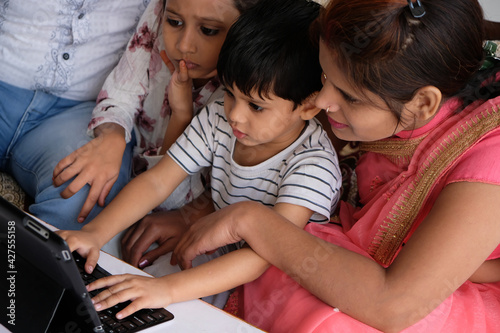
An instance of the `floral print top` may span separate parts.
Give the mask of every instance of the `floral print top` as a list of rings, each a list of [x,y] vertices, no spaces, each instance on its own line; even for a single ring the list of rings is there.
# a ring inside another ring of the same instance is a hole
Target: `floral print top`
[[[99,94],[92,118],[88,128],[89,135],[93,136],[93,130],[98,126],[104,123],[116,123],[124,127],[126,134],[126,142],[131,141],[133,131],[137,141],[134,152],[134,173],[138,174],[155,164],[160,157],[158,153],[161,147],[170,116],[170,110],[166,93],[171,76],[167,67],[163,62],[159,52],[164,49],[163,37],[161,30],[161,16],[162,0],[152,0],[138,23],[137,28],[129,42],[126,50],[118,64],[107,78]],[[214,78],[204,86],[198,89],[193,88],[194,114],[209,102],[223,97],[223,91],[218,79]]]

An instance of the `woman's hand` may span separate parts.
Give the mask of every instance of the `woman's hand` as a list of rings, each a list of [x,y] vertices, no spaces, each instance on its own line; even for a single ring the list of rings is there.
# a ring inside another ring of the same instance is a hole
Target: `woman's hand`
[[[148,215],[129,229],[122,240],[122,254],[125,260],[131,264],[138,267],[143,268],[151,264],[160,256],[172,251],[178,243],[180,239],[190,226],[201,218],[213,212],[214,208],[211,196],[210,189],[206,191],[189,203],[177,210],[172,211],[155,213]],[[155,241],[159,246],[158,248],[144,253]]]
[[[162,255],[173,251],[179,240],[187,230],[189,226],[183,217],[180,211],[170,211],[153,213],[148,215],[128,229],[121,242],[123,259],[132,265],[141,268],[148,266],[153,263],[156,259]],[[145,251],[154,243],[158,243],[159,247],[147,252]]]
[[[125,274],[126,275],[114,275],[99,279],[91,283],[87,286],[87,290],[90,291],[107,288],[92,299],[96,310],[100,311],[126,301],[131,301],[131,303],[115,315],[119,319],[124,318],[143,308],[158,308],[165,307],[171,303],[172,298],[169,292],[170,288],[165,286],[164,279]]]
[[[124,129],[120,126],[116,124],[104,124],[96,128],[96,138],[61,160],[54,169],[53,176],[53,180],[55,187],[60,186],[75,176],[75,178],[61,193],[62,198],[69,198],[82,189],[86,184],[90,184],[90,190],[86,200],[79,214],[78,222],[83,222],[96,203],[103,206],[106,198],[118,177],[124,152],[126,146]]]
[[[225,245],[234,243],[242,240],[237,231],[239,218],[243,212],[251,210],[253,206],[261,204],[253,202],[240,202],[228,206],[202,218],[192,225],[179,242],[172,255],[171,264],[178,264],[185,269],[193,267],[191,263],[194,258],[199,255],[212,252],[218,248]]]

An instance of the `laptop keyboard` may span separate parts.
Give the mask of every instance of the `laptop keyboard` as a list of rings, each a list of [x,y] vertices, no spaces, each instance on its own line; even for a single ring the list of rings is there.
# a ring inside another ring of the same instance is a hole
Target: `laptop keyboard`
[[[131,303],[129,302],[130,301],[118,304],[112,307],[98,312],[104,331],[110,333],[136,332],[172,319],[173,319],[173,315],[170,312],[163,308],[155,309],[142,309],[127,317],[120,320],[116,319],[116,314],[121,310]],[[109,276],[111,274],[98,265],[91,274],[86,273],[84,270],[85,259],[80,256],[75,252],[73,256],[82,277],[86,285],[102,277]],[[96,290],[88,293],[93,297],[97,295],[101,290]]]

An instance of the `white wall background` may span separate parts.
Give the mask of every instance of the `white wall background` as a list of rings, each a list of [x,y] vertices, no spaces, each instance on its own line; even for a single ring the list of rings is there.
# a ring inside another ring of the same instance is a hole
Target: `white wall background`
[[[488,20],[500,22],[500,0],[479,0],[479,3],[482,5],[485,17]]]

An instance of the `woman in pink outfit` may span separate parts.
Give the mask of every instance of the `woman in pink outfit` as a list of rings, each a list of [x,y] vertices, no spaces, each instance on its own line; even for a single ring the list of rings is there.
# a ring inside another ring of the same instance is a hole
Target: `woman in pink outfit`
[[[488,60],[489,69],[479,69],[484,63],[483,42],[483,14],[477,0],[424,0],[415,2],[400,0],[331,0],[318,22],[320,55],[324,84],[315,104],[326,111],[333,132],[340,140],[359,141],[363,154],[356,169],[359,197],[359,205],[343,203],[329,225],[310,224],[303,231],[260,204],[246,202],[232,205],[195,223],[174,251],[179,261],[187,268],[195,255],[243,239],[261,256],[274,265],[263,276],[243,287],[242,302],[243,318],[268,332],[500,332],[500,179],[500,86],[497,60]]]

